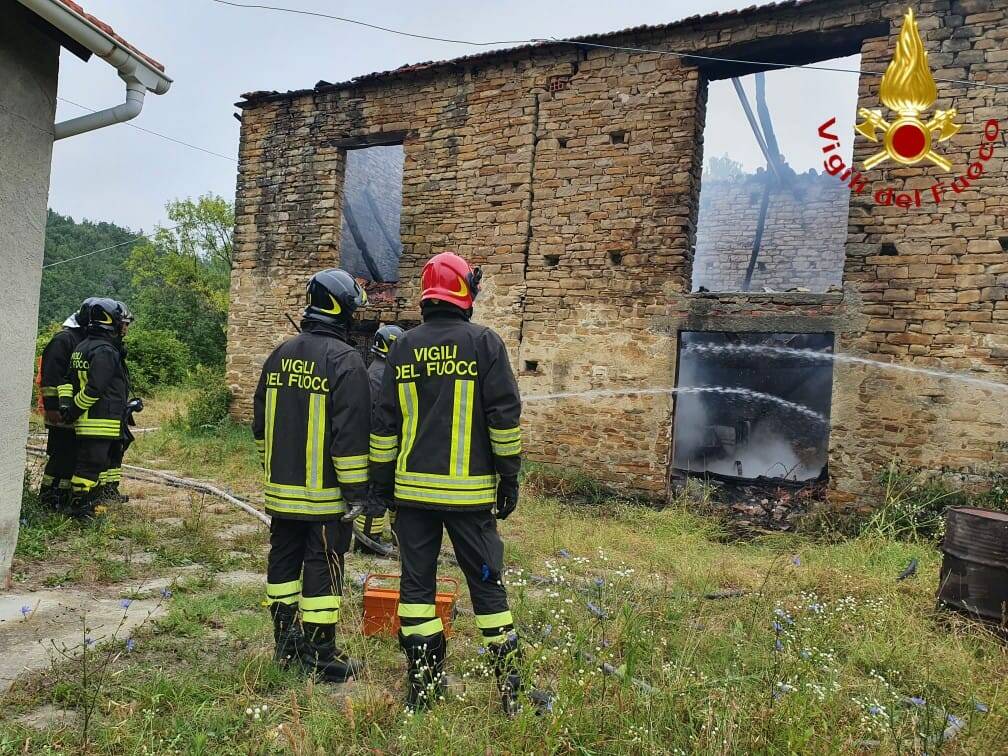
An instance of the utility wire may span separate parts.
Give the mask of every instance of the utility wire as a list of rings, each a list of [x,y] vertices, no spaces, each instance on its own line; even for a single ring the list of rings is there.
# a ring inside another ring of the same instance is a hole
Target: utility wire
[[[152,130],[137,125],[129,121],[125,121],[125,125],[135,129],[201,152],[225,159],[234,162],[238,162],[236,158],[216,152]],[[96,110],[74,101],[58,95],[57,99],[86,111],[93,113],[98,112]]]
[[[344,22],[408,37],[436,41],[477,46],[512,45],[528,43],[532,40],[509,40],[478,42],[432,36],[414,33],[339,16],[304,10],[260,4],[251,4],[232,2],[228,0],[212,0],[217,3],[238,8],[270,10],[322,18]]]
[[[486,41],[473,41],[419,34],[382,26],[354,19],[324,13],[270,5],[233,2],[232,0],[211,0],[216,3],[236,8],[269,10],[322,18],[361,26],[407,37],[480,47],[523,44],[552,43],[612,50],[653,54],[718,62],[759,66],[771,68],[788,68],[847,73],[877,77],[883,76],[885,72],[879,72],[811,64],[795,65],[783,63],[730,58],[696,53],[611,45],[564,38],[537,38],[514,40]],[[934,78],[938,82],[991,88],[998,90],[1008,90],[1008,86],[962,79]]]
[[[141,234],[135,237],[119,243],[69,258],[53,262],[42,266],[45,269],[87,257],[96,254],[134,243],[142,239],[152,238],[153,234]],[[158,230],[164,230],[169,231],[177,229],[180,226],[172,226]]]

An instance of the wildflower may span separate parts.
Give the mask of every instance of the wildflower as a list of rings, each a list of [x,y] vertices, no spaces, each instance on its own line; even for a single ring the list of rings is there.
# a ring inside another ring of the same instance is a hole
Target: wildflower
[[[94,645],[95,641],[94,640],[91,636],[85,636],[84,643],[85,641],[85,645],[89,647]]]
[[[592,614],[596,617],[600,619],[604,619],[606,617],[606,613],[600,607],[595,604],[591,602],[587,602],[587,607]]]
[[[792,556],[791,561],[792,565],[797,566],[801,566],[801,559],[799,555],[796,554]]]
[[[596,577],[594,581],[594,585],[597,587],[601,588],[604,584],[604,579],[600,577]]]
[[[249,708],[246,708],[245,713],[246,715],[251,716],[253,712],[253,711],[251,707],[247,707]]]
[[[803,649],[799,652],[800,658],[807,660],[811,658],[812,654],[808,649]]]
[[[954,727],[958,729],[965,725],[965,721],[961,718],[953,714],[947,714],[947,724]]]
[[[985,714],[989,712],[989,708],[986,704],[979,701],[975,701],[974,708],[976,712]]]
[[[542,629],[542,633],[544,637],[548,637],[552,633],[553,627],[551,624],[547,623]]]
[[[780,652],[784,651],[784,645],[780,638],[777,638],[774,645],[775,651]]]
[[[772,628],[774,629],[775,633],[780,634],[784,629],[782,625],[777,621],[772,622]]]
[[[774,614],[779,618],[785,621],[789,625],[793,624],[793,621],[786,611],[779,607],[774,610]]]
[[[558,555],[562,558],[566,559],[571,557],[571,555],[569,551],[565,549],[561,549],[558,551]]]
[[[477,651],[478,655],[485,655],[487,652],[487,648],[481,646],[477,648]]]
[[[131,600],[127,598],[123,598],[119,603],[120,607],[124,609],[128,609],[128,608],[131,604]]]
[[[920,697],[908,697],[904,699],[904,702],[915,707],[920,708],[926,706],[926,700]]]
[[[134,649],[136,644],[134,638],[128,638],[125,643],[125,647],[127,652],[132,652]]]
[[[884,711],[882,707],[878,705],[874,704],[868,707],[868,712],[873,716],[877,716],[882,715]]]
[[[30,613],[31,612],[31,608],[27,605],[23,605],[20,609],[20,611],[23,617],[27,617]]]
[[[161,588],[160,594],[163,599],[168,599],[172,597],[172,591],[166,588]]]

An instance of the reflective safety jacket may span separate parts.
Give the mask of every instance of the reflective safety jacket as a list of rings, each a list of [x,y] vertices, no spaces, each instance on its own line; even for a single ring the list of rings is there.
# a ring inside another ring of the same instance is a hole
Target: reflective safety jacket
[[[346,503],[365,500],[368,487],[368,440],[370,425],[370,393],[367,372],[360,354],[345,342],[341,330],[304,320],[302,333],[282,343],[265,361],[255,395],[252,431],[261,455],[264,473],[264,490],[267,513],[277,517],[304,520],[333,519],[346,511]]]
[[[122,344],[105,335],[90,335],[79,343],[71,354],[65,383],[70,384],[69,392],[72,396],[69,415],[78,437],[118,439],[121,434],[129,392],[129,378],[124,359],[124,352]]]
[[[372,361],[368,368],[368,372],[371,394],[371,403],[373,413],[380,397],[381,386],[386,364],[385,358],[375,357]]]
[[[60,393],[71,396],[71,385],[66,382],[71,355],[85,337],[84,328],[64,328],[53,336],[44,349],[40,359],[40,390],[43,408],[48,411],[58,411]]]
[[[498,477],[516,477],[521,466],[520,399],[518,388],[502,339],[489,328],[468,322],[461,311],[452,308],[428,313],[423,324],[407,332],[395,342],[388,357],[370,439],[370,460],[377,493],[387,496],[393,494],[398,505],[451,511],[491,509],[495,502]]]

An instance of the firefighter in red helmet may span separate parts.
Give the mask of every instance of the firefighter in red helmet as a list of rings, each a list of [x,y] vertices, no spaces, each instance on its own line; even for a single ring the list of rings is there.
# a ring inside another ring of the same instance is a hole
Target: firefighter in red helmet
[[[446,643],[442,622],[435,612],[436,571],[443,530],[447,532],[467,581],[479,629],[494,662],[504,710],[511,715],[519,708],[524,689],[518,640],[502,579],[503,545],[495,523],[513,512],[518,502],[518,476],[521,463],[520,400],[517,383],[501,338],[490,328],[469,322],[482,273],[456,254],[444,252],[433,257],[422,270],[421,325],[400,336],[389,353],[370,438],[370,455],[374,496],[397,512],[395,529],[402,560],[399,641],[408,662],[407,707],[413,710],[432,704],[443,692]]]

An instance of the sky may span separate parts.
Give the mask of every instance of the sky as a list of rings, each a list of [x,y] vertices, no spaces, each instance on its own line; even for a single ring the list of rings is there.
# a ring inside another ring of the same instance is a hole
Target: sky
[[[266,10],[233,8],[206,0],[79,0],[86,10],[112,25],[123,38],[164,64],[174,82],[167,95],[147,95],[143,111],[132,123],[219,154],[224,158],[179,145],[122,124],[55,142],[50,192],[51,208],[78,219],[107,220],[147,233],[165,220],[165,202],[212,192],[233,200],[239,127],[234,104],[247,91],[311,88],[318,80],[339,81],[409,63],[450,58],[492,48],[409,38],[339,22]],[[750,6],[753,0],[643,0],[615,3],[610,0],[512,1],[424,0],[375,2],[320,0],[263,0],[265,4],[330,13],[422,34],[475,41],[493,41],[572,36],[673,21],[686,16]],[[816,128],[830,115],[838,115],[840,133],[850,133],[858,78],[853,74],[794,70],[767,73],[767,95],[781,147],[791,165],[799,172],[821,164]],[[122,102],[124,86],[112,67],[95,57],[86,63],[65,51],[61,53],[57,120],[83,114],[67,100],[98,110]],[[726,153],[750,169],[764,164],[729,81],[711,86],[704,154],[719,156]],[[856,69],[857,57],[840,62]],[[752,81],[745,83],[752,97]]]

